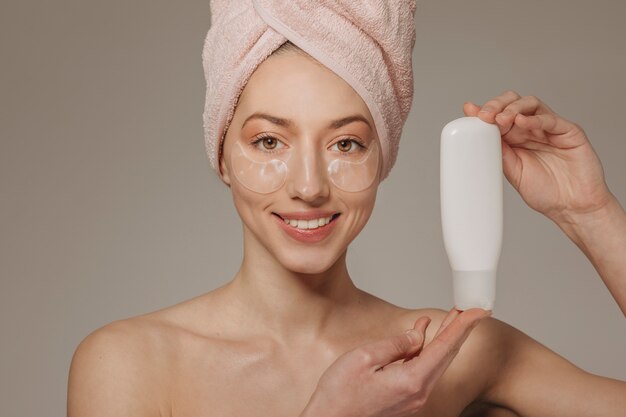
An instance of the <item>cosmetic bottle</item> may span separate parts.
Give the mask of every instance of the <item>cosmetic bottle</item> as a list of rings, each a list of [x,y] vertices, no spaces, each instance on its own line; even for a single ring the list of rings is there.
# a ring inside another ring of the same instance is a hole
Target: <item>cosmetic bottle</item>
[[[501,136],[497,125],[482,121],[477,117],[463,117],[447,123],[441,133],[440,164],[440,191],[442,228],[444,245],[452,269],[454,301],[456,309],[463,310],[477,307],[493,311],[496,289],[496,272],[502,245],[503,223],[503,185]]]

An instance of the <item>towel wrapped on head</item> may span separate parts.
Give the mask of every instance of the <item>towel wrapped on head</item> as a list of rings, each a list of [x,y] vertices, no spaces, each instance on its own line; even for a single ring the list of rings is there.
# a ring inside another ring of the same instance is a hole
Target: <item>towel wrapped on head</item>
[[[204,71],[207,85],[205,106],[203,117],[206,150],[211,164],[221,178],[219,165],[224,137],[234,113],[239,96],[255,69],[287,40],[291,42],[342,78],[358,93],[370,110],[382,148],[383,163],[381,181],[387,177],[396,160],[401,133],[411,107],[413,95],[412,53],[415,42],[415,29],[414,20],[416,0],[210,0],[211,22],[202,53]]]

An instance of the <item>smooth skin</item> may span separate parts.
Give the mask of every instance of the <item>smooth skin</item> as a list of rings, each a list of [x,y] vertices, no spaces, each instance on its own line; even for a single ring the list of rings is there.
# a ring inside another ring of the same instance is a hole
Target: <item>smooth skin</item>
[[[390,416],[617,416],[626,408],[626,383],[585,372],[510,325],[489,317],[481,310],[403,309],[356,288],[346,269],[347,247],[366,224],[373,209],[379,182],[359,193],[343,193],[330,185],[322,173],[291,178],[280,191],[263,196],[246,189],[230,176],[229,151],[235,137],[253,138],[268,131],[286,144],[296,140],[324,153],[347,136],[378,140],[375,132],[359,121],[334,130],[326,129],[330,120],[359,112],[374,126],[369,110],[358,94],[338,76],[306,56],[293,53],[268,58],[256,70],[243,91],[225,140],[221,169],[243,223],[244,255],[240,270],[230,283],[180,304],[140,316],[116,321],[91,332],[77,347],[70,369],[68,392],[68,417],[181,416],[298,416],[307,417]],[[533,119],[548,107],[528,104],[534,100],[508,92],[486,103],[495,109],[493,113],[478,112],[482,108],[466,103],[466,113],[497,123],[511,149],[503,154],[505,174],[527,202],[557,222],[590,258],[620,306],[624,307],[625,248],[626,224],[624,211],[605,188],[589,199],[569,182],[570,175],[579,175],[577,184],[604,184],[600,163],[585,138],[556,114],[553,128],[548,117]],[[342,211],[336,229],[324,244],[312,246],[290,239],[277,225],[273,212],[315,209]],[[254,120],[242,128],[243,121],[256,110],[291,119],[292,126],[280,126],[266,120]],[[514,112],[513,122],[495,116],[506,108]],[[549,184],[559,191],[559,199],[543,191]],[[575,147],[563,140],[576,137]],[[552,133],[557,125],[562,133]],[[553,145],[553,140],[569,149]]]

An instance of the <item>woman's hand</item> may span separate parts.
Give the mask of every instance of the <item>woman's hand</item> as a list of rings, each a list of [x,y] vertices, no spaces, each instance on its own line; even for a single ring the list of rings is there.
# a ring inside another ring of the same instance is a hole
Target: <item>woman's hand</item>
[[[309,402],[300,417],[395,417],[412,416],[424,407],[436,382],[449,365],[472,330],[481,320],[491,314],[484,310],[476,308],[460,312],[454,308],[449,312],[432,341],[424,347],[425,333],[431,318],[421,317],[416,321],[414,328],[402,334],[363,345],[342,355],[323,373]]]
[[[605,180],[601,163],[582,128],[578,125],[559,116],[535,96],[520,97],[515,91],[508,91],[480,106],[467,102],[463,105],[466,116],[476,116],[485,122],[494,123],[499,127],[502,138],[503,171],[507,179],[531,208],[542,213],[555,222],[585,254],[592,263],[626,317],[626,259],[623,255],[626,250],[626,214],[616,198],[609,190]]]
[[[486,122],[495,124],[499,127],[502,137],[503,170],[507,179],[531,208],[545,215],[558,223],[564,220],[571,221],[579,216],[595,212],[604,207],[613,197],[605,182],[602,166],[585,133],[580,126],[559,116],[544,103],[534,96],[520,97],[515,91],[508,91],[488,101],[482,107],[469,102],[464,103],[464,111],[467,116],[475,116]]]

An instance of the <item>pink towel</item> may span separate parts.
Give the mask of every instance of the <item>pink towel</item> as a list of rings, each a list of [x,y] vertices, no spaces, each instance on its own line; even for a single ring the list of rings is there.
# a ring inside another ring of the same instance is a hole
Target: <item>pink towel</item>
[[[412,53],[415,42],[415,29],[414,20],[416,0],[210,0],[211,20],[202,55],[207,86],[205,107],[203,117],[206,150],[211,164],[221,178],[219,163],[224,136],[233,115],[239,95],[255,69],[276,49],[288,40],[344,79],[361,97],[367,105],[373,118],[382,147],[383,165],[381,180],[386,178],[396,160],[401,132],[411,107],[413,94]]]

